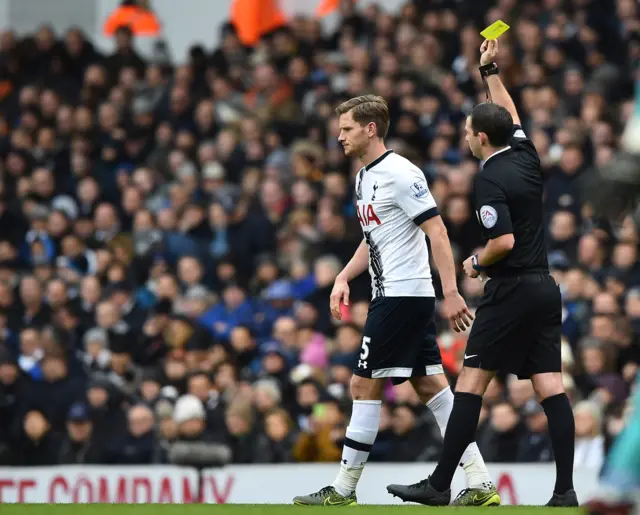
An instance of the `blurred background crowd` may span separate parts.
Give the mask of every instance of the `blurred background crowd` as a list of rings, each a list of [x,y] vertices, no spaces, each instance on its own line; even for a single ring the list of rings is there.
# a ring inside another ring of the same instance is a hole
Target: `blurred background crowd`
[[[348,384],[358,355],[371,292],[367,273],[352,283],[351,303],[341,323],[330,319],[329,296],[333,281],[362,238],[354,206],[353,181],[361,164],[347,160],[337,142],[335,105],[348,98],[372,91],[388,99],[392,123],[387,145],[422,167],[445,220],[458,264],[482,243],[469,200],[471,183],[481,164],[471,156],[464,139],[464,118],[474,104],[486,100],[477,68],[482,29],[499,18],[513,27],[500,40],[500,74],[516,100],[525,129],[537,147],[545,171],[550,265],[563,293],[564,311],[562,352],[565,384],[576,410],[576,466],[600,466],[612,438],[622,429],[631,386],[640,362],[640,275],[637,233],[630,219],[615,227],[593,217],[583,192],[590,174],[610,161],[632,107],[633,81],[640,52],[640,23],[637,0],[409,0],[398,14],[343,0],[337,30],[328,34],[317,19],[298,17],[249,48],[242,45],[231,24],[222,27],[220,48],[192,47],[189,62],[175,66],[161,52],[142,59],[130,28],[116,29],[113,52],[104,56],[79,29],[57,34],[45,24],[34,34],[0,34],[0,465],[196,463],[200,464],[338,461],[350,409]],[[553,460],[546,419],[529,383],[501,376],[489,386],[477,440],[487,462],[543,462]],[[381,461],[429,461],[437,459],[442,441],[433,418],[406,383],[386,390],[380,431],[370,459]],[[456,335],[440,320],[438,336],[446,371],[453,385],[464,354],[465,335]],[[459,286],[470,307],[476,305],[484,285],[460,275]]]

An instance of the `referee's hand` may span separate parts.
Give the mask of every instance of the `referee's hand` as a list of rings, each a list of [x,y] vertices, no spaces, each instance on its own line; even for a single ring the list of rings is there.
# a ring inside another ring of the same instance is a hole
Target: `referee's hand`
[[[471,324],[471,322],[474,318],[461,295],[457,292],[445,296],[444,298],[442,312],[444,317],[446,317],[450,322],[452,329],[457,332],[464,332]]]
[[[347,281],[338,277],[335,282],[330,298],[330,308],[332,316],[337,320],[342,320],[341,306],[341,302],[348,306],[349,304],[349,297],[350,291]]]

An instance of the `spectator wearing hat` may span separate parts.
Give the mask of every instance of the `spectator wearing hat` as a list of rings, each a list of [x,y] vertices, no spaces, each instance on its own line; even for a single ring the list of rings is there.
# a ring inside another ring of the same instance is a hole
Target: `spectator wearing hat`
[[[66,436],[62,441],[58,463],[67,465],[76,464],[95,464],[104,463],[105,457],[103,452],[93,434],[93,424],[90,418],[88,406],[82,402],[77,402],[72,405],[68,413],[66,426],[67,432]]]
[[[264,298],[265,302],[259,309],[262,320],[256,329],[259,336],[268,337],[271,333],[276,320],[281,317],[291,317],[293,314],[293,307],[294,297],[293,288],[291,282],[286,280],[276,280],[267,287],[264,293]]]
[[[205,408],[199,398],[194,395],[186,394],[178,399],[174,409],[173,418],[178,426],[178,438],[171,446],[168,453],[168,459],[170,463],[193,466],[219,466],[229,463],[232,457],[231,449],[226,445],[219,442],[207,429],[206,415]]]
[[[181,308],[186,316],[195,321],[197,320],[207,312],[215,300],[215,296],[204,286],[198,284],[188,288],[182,298]]]
[[[84,342],[84,350],[81,356],[87,375],[91,376],[93,373],[106,374],[109,369],[111,361],[111,353],[109,349],[108,332],[100,327],[95,327],[88,330],[84,335],[83,344]]]

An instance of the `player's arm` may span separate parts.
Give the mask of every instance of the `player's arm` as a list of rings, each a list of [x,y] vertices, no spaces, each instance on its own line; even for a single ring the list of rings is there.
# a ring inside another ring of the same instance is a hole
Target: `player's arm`
[[[336,282],[339,279],[349,282],[357,277],[368,269],[369,259],[368,247],[365,240],[363,239],[351,259],[336,278]]]
[[[438,215],[430,218],[421,224],[420,227],[425,233],[429,237],[433,258],[439,273],[444,296],[458,293],[455,264],[447,230],[443,222],[441,217]]]
[[[395,202],[405,213],[430,239],[433,257],[441,279],[444,296],[443,314],[450,322],[453,329],[458,332],[463,331],[470,326],[470,322],[473,318],[457,288],[455,265],[447,231],[440,216],[434,199],[430,192],[424,176],[421,172],[414,170],[409,173],[401,174],[396,181],[395,196]]]
[[[348,306],[350,292],[348,282],[355,278],[365,271],[368,267],[369,256],[368,253],[368,247],[364,238],[351,259],[336,278],[334,284],[330,298],[330,310],[334,318],[340,321],[342,316],[341,307],[341,303]]]
[[[494,103],[502,106],[508,110],[512,117],[514,125],[521,125],[520,119],[516,108],[512,98],[497,73],[491,74],[491,70],[497,71],[497,66],[493,68],[494,61],[498,53],[498,39],[494,40],[485,40],[480,49],[482,54],[480,59],[481,73],[485,77],[491,98]]]

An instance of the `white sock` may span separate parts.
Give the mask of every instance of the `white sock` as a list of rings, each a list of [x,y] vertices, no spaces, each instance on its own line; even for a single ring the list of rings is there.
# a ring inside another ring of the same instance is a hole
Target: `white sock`
[[[492,483],[487,469],[481,454],[475,441],[466,448],[461,459],[461,464],[467,476],[469,488],[475,488],[486,489],[491,487]],[[426,405],[432,412],[439,426],[443,439],[445,434],[448,421],[453,407],[454,397],[450,387],[446,387],[429,400]]]
[[[381,401],[371,400],[354,400],[353,405],[353,411],[346,433],[341,462],[340,472],[332,485],[338,493],[344,496],[350,495],[354,492],[367,460],[379,429],[381,408]]]

